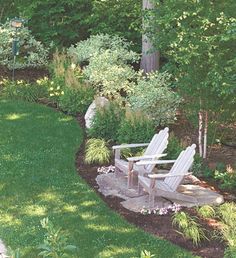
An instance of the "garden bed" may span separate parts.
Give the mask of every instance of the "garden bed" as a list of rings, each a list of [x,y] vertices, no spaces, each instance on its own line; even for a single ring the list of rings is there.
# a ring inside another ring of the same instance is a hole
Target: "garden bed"
[[[187,240],[175,231],[177,230],[172,226],[171,215],[160,216],[152,214],[150,215],[144,215],[140,213],[136,213],[128,210],[124,208],[121,204],[122,199],[117,197],[112,197],[110,196],[106,197],[98,191],[98,186],[96,180],[97,174],[98,176],[97,170],[98,166],[91,166],[84,164],[83,159],[83,150],[81,149],[77,154],[77,158],[76,162],[78,171],[80,175],[97,193],[107,204],[109,207],[117,212],[128,221],[133,224],[154,235],[165,238],[173,243],[178,245],[192,252],[193,254],[208,258],[213,257],[218,258],[222,258],[224,253],[225,245],[218,240],[203,241],[199,247],[195,247],[190,240]],[[212,231],[216,228],[206,221],[202,220],[201,223],[208,231]],[[194,213],[194,210],[190,208],[184,210],[190,213]]]
[[[216,258],[221,258],[224,256],[224,252],[226,245],[218,239],[210,239],[210,241],[204,240],[199,247],[194,246],[190,240],[188,240],[175,231],[178,230],[173,227],[170,214],[164,216],[154,215],[156,214],[145,215],[127,210],[121,204],[122,199],[117,197],[109,196],[105,197],[104,195],[100,193],[97,185],[96,178],[98,174],[97,170],[99,166],[95,165],[89,165],[84,162],[84,143],[80,150],[77,154],[76,161],[77,170],[80,175],[97,193],[107,204],[109,207],[117,212],[129,222],[158,237],[162,237],[190,251],[194,254],[202,257],[209,258],[213,257]],[[232,201],[233,195],[226,192],[222,192],[218,189],[216,184],[212,184],[208,182],[202,180],[200,186],[207,187],[216,190],[222,194],[227,202],[228,200]],[[206,232],[213,232],[216,228],[217,223],[214,221],[201,219],[201,224],[206,230]],[[195,210],[192,208],[185,208],[184,210],[192,215],[195,214]],[[77,118],[82,127],[84,127],[84,122],[82,117],[78,116]],[[228,148],[227,151],[231,157],[232,153],[232,148]],[[189,132],[185,126],[185,135]],[[221,149],[218,149],[218,156],[221,152]],[[228,160],[232,163],[232,159]],[[178,132],[177,130],[174,131]]]

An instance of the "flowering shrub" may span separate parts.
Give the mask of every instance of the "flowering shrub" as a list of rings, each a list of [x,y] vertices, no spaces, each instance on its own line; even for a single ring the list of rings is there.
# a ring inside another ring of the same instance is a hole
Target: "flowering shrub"
[[[103,174],[114,173],[115,171],[115,166],[111,165],[107,167],[103,166],[98,168],[97,171],[98,173]]]
[[[12,42],[16,35],[19,40],[19,56],[17,56],[15,66],[16,69],[30,67],[41,67],[46,65],[48,61],[48,55],[49,49],[44,47],[41,42],[37,41],[30,33],[30,32],[27,28],[23,28],[17,32],[17,36],[15,30],[11,27],[9,22],[5,22],[7,23],[0,25],[0,65],[7,66],[8,70],[13,68],[12,44]]]
[[[140,75],[134,88],[133,94],[130,95],[129,100],[131,107],[135,110],[140,110],[147,114],[151,118],[153,119],[156,125],[162,125],[167,124],[173,122],[175,118],[176,110],[178,108],[180,101],[180,97],[174,92],[170,88],[170,75],[166,73],[160,73],[156,72],[147,75],[147,78]]]
[[[73,45],[68,49],[68,53],[72,58],[75,63],[82,64],[90,61],[90,60],[93,56],[102,54],[103,52],[107,50],[115,51],[119,54],[119,59],[125,61],[129,61],[134,62],[138,60],[138,54],[128,49],[131,47],[131,44],[126,41],[122,38],[118,36],[113,36],[106,34],[99,34],[97,35],[93,35],[89,38],[87,40],[81,41],[75,45],[73,47]]]
[[[92,36],[88,39],[80,42],[75,46],[69,47],[68,53],[72,58],[75,63],[82,65],[87,64],[84,68],[84,74],[87,79],[94,87],[97,91],[99,95],[104,96],[110,99],[115,99],[121,101],[119,102],[125,101],[125,96],[133,91],[134,85],[134,81],[136,78],[136,73],[130,64],[139,60],[139,55],[128,48],[132,45],[124,40],[124,39],[117,36],[111,36],[107,34],[101,34],[99,35]]]
[[[168,214],[173,212],[176,213],[181,210],[181,206],[179,204],[173,203],[173,205],[169,205],[168,207],[161,208],[157,207],[152,209],[148,209],[144,207],[141,209],[141,213],[145,215],[149,214],[164,215]]]
[[[125,96],[133,91],[134,85],[134,80],[136,76],[136,73],[132,67],[124,62],[124,61],[120,59],[120,54],[118,50],[113,51],[107,50],[100,54],[97,54],[91,57],[89,65],[84,69],[84,73],[89,82],[93,85],[96,89],[99,95],[107,97],[109,99],[115,99],[120,102],[125,101]]]

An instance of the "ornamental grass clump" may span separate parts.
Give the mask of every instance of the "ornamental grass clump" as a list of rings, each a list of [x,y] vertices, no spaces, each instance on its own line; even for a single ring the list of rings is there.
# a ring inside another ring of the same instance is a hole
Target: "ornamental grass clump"
[[[212,206],[208,205],[204,205],[196,209],[198,215],[203,218],[214,218],[216,215],[215,209]]]
[[[232,202],[231,203],[227,202],[218,207],[217,213],[220,219],[220,237],[227,242],[228,247],[226,248],[225,253],[225,257],[229,258],[236,257],[236,204]]]
[[[91,138],[93,139],[89,139],[86,144],[85,155],[85,162],[89,164],[94,163],[103,164],[109,162],[111,156],[111,152],[107,146],[105,140],[103,139],[99,139]]]
[[[183,211],[177,213],[175,213],[172,218],[172,224],[178,227],[180,231],[177,231],[178,233],[182,235],[186,238],[192,240],[193,244],[197,246],[198,246],[203,239],[208,239],[205,234],[203,229],[201,228],[199,223],[196,220],[196,218],[191,216]]]

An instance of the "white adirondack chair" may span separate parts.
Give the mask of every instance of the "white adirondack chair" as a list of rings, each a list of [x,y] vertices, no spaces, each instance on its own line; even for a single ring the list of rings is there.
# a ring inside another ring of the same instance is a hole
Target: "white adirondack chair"
[[[145,161],[141,161],[136,164],[141,166],[149,164],[159,164],[174,163],[168,174],[156,174],[148,175],[148,177],[138,176],[138,182],[139,190],[144,189],[148,192],[149,196],[149,203],[150,207],[154,207],[154,200],[155,196],[160,196],[169,199],[181,200],[184,201],[197,203],[197,199],[193,196],[186,195],[177,191],[178,186],[180,185],[186,175],[188,175],[188,171],[190,168],[194,160],[195,150],[196,146],[197,145],[193,144],[180,153],[179,157],[175,160],[167,160]]]
[[[169,130],[170,129],[166,127],[157,134],[154,135],[150,143],[128,144],[114,146],[112,147],[115,152],[115,173],[118,173],[119,170],[128,176],[128,188],[130,188],[133,184],[133,175],[134,173],[138,173],[139,175],[150,174],[154,168],[156,164],[147,164],[138,166],[137,167],[135,163],[142,160],[151,161],[153,161],[161,157],[165,156],[167,155],[162,153],[166,149],[168,142]],[[120,153],[121,149],[125,148],[144,147],[147,146],[147,148],[144,153],[143,156],[131,157],[127,159],[128,161],[124,160],[120,158]]]

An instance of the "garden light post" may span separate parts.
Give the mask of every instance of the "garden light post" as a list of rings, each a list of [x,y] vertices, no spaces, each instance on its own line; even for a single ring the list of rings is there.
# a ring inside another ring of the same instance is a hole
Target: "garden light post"
[[[15,67],[16,57],[19,53],[19,47],[18,42],[19,44],[19,39],[17,37],[17,31],[21,29],[23,25],[24,20],[19,18],[15,18],[11,20],[11,27],[15,29],[15,32],[14,37],[12,43],[12,47],[13,61],[13,65],[12,78],[13,82],[15,78]]]

